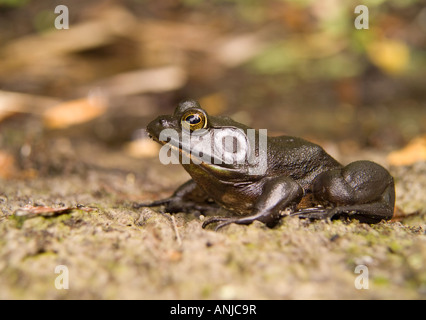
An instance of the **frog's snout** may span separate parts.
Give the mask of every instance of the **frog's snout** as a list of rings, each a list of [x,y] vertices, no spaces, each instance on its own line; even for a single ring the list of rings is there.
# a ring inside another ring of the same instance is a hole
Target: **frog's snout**
[[[149,123],[146,128],[146,130],[149,136],[154,139],[159,137],[162,130],[171,128],[174,129],[176,128],[176,121],[175,121],[169,116],[159,116],[154,120]]]
[[[150,139],[153,139],[153,137],[146,128],[145,131],[146,133]]]

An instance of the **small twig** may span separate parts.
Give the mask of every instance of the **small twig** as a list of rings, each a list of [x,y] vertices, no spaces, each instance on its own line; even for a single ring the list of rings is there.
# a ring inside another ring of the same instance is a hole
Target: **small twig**
[[[165,217],[165,218],[171,222],[173,229],[175,233],[175,237],[178,244],[180,247],[182,244],[181,237],[180,237],[177,226],[176,221],[174,216],[161,210],[161,211],[158,212]]]
[[[182,244],[182,243],[177,227],[176,222],[174,216],[171,216],[171,220],[172,222],[173,228],[175,232],[176,239],[179,246],[183,245]]]
[[[391,222],[401,222],[405,220],[406,219],[414,217],[420,217],[426,214],[426,213],[419,210],[409,213],[404,213],[401,209],[397,208],[396,214],[392,217]]]
[[[81,210],[87,212],[93,211],[93,208],[85,207],[84,205],[78,204],[77,206],[71,207],[64,207],[54,208],[47,206],[37,206],[27,205],[23,207],[18,209],[14,212],[14,216],[18,218],[25,218],[25,219],[37,217],[51,217],[58,216],[63,214],[67,214],[74,210]]]

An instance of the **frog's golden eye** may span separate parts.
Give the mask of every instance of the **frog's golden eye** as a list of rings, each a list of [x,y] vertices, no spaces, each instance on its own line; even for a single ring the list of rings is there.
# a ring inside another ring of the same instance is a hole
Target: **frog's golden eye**
[[[199,110],[188,110],[188,111],[184,113],[181,119],[181,123],[183,128],[188,129],[191,131],[194,131],[200,129],[206,128],[207,124],[207,117],[205,113]]]

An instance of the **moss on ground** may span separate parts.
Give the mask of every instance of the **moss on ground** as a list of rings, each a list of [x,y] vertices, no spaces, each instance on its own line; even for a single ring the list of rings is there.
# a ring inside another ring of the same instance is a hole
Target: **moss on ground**
[[[0,299],[30,298],[51,299],[114,299],[118,298],[159,299],[287,299],[312,298],[335,299],[426,299],[426,223],[424,202],[418,206],[424,212],[398,222],[384,222],[374,225],[341,221],[308,223],[297,218],[285,218],[277,228],[269,229],[258,223],[247,226],[230,225],[219,232],[201,229],[202,218],[178,213],[173,221],[169,216],[147,208],[137,210],[132,207],[133,201],[163,196],[167,193],[153,196],[150,190],[161,189],[161,185],[179,184],[185,177],[175,173],[174,182],[160,180],[153,182],[143,176],[130,185],[126,182],[126,174],[103,170],[91,169],[84,175],[56,176],[28,181],[20,180],[4,180],[0,205]],[[75,210],[55,217],[40,217],[24,220],[15,219],[12,213],[29,202],[33,204],[74,206],[80,204],[92,207],[92,211]],[[62,273],[54,273],[57,265],[65,265],[69,272],[69,290],[60,290],[55,287],[55,280]],[[368,289],[356,289],[355,282],[358,276],[354,269],[360,264],[368,267]],[[395,176],[400,191],[412,178],[412,187],[419,179],[415,172],[420,165],[409,176],[406,170],[395,170],[396,175],[403,171],[403,176]],[[409,190],[404,190],[405,194],[398,197],[397,203],[402,209],[411,208]],[[153,164],[150,170],[165,170],[159,165]],[[414,193],[412,201],[422,201],[421,197]],[[422,185],[411,189],[420,190]]]

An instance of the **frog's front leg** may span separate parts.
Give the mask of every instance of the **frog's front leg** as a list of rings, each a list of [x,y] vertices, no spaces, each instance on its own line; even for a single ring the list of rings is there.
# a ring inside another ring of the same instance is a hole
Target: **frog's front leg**
[[[286,208],[297,205],[303,197],[304,192],[301,186],[294,180],[288,177],[278,177],[276,178],[268,178],[263,187],[262,192],[257,199],[254,205],[254,207],[250,216],[240,218],[230,217],[214,217],[205,221],[202,226],[204,228],[212,223],[220,222],[215,229],[216,230],[232,223],[246,225],[250,224],[256,220],[262,222],[271,228],[275,226],[282,217],[280,211]]]
[[[193,180],[189,180],[178,188],[170,197],[149,203],[135,204],[134,208],[165,206],[165,211],[169,213],[185,212],[188,213],[196,211],[203,213],[205,213],[219,207],[214,202],[210,201],[207,195]]]

